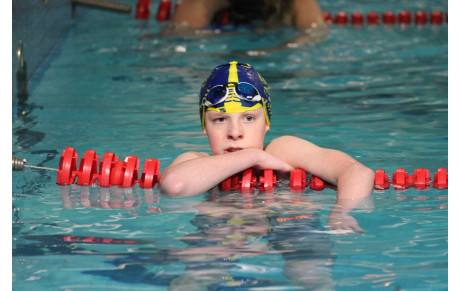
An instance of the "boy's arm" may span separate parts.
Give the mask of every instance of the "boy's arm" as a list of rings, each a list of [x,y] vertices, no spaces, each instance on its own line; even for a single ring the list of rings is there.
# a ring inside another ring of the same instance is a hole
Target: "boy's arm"
[[[337,195],[339,199],[350,199],[364,197],[368,196],[371,192],[373,187],[374,175],[373,171],[363,165],[345,153],[335,150],[322,148],[302,139],[290,136],[284,136],[274,140],[267,145],[265,150],[269,153],[285,161],[295,168],[301,168],[339,187]]]
[[[226,154],[210,156],[204,153],[189,152],[181,155],[167,168],[161,173],[159,184],[161,194],[172,197],[184,197],[196,195],[203,193],[214,187],[227,178],[235,174],[252,167],[263,169],[272,169],[286,172],[293,169],[289,164],[275,157],[260,149],[250,148]]]
[[[350,229],[362,231],[355,219],[348,214],[352,210],[367,199],[373,190],[374,176],[374,172],[343,152],[319,147],[305,140],[298,138],[289,136],[285,136],[274,140],[266,146],[266,151],[287,162],[295,168],[301,168],[337,186],[337,201],[330,213],[328,224],[330,229]]]

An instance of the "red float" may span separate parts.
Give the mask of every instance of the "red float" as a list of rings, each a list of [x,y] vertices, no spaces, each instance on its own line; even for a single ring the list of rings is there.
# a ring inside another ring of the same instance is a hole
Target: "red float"
[[[226,191],[224,192],[230,191],[232,190],[232,186],[231,181],[232,183],[232,178],[234,176],[232,176],[230,177],[229,177],[223,181],[219,184],[219,189],[222,191]]]
[[[263,171],[263,175],[259,177],[259,191],[273,191],[275,186],[276,186],[276,176],[273,171],[274,170],[267,169]]]
[[[140,19],[147,19],[150,17],[151,5],[151,0],[139,0],[136,5],[137,7],[136,14],[135,18]]]
[[[160,172],[160,163],[155,159],[147,159],[144,164],[142,175],[139,181],[139,187],[142,188],[153,188],[156,183],[158,183],[159,176]]]
[[[328,24],[332,24],[333,23],[332,16],[330,12],[325,12],[323,13],[323,17],[324,21]]]
[[[434,25],[441,25],[443,21],[443,15],[441,11],[435,10],[436,11],[431,11],[430,16],[430,23]],[[447,13],[446,14],[447,16]]]
[[[77,185],[82,186],[87,186],[91,185],[95,182],[98,164],[98,156],[94,150],[88,150],[83,156],[80,162],[80,168],[77,174],[78,178],[77,181]]]
[[[230,176],[219,184],[219,189],[222,191],[228,191],[239,190],[241,182],[240,183],[241,173]]]
[[[302,169],[296,169],[290,172],[290,181],[289,186],[292,192],[293,191],[304,191],[307,185],[307,179],[306,172]]]
[[[352,14],[351,19],[351,23],[354,25],[363,25],[364,20],[363,16],[361,12],[355,12],[353,13]]]
[[[251,168],[244,171],[242,176],[241,181],[240,191],[243,192],[252,192],[257,184],[257,180],[256,176],[253,176],[253,169]]]
[[[118,186],[122,185],[124,177],[124,175],[126,167],[126,162],[124,161],[119,161],[115,162],[110,174],[110,185],[113,186]]]
[[[419,168],[419,169],[414,170],[413,181],[414,187],[418,190],[423,190],[428,189],[431,183],[430,174],[429,170],[423,168]]]
[[[123,178],[123,181],[120,187],[126,188],[131,187],[132,187],[136,184],[138,176],[139,168],[139,159],[136,157],[132,155],[125,157],[126,166]]]
[[[433,187],[437,189],[447,189],[448,187],[448,174],[446,168],[439,168],[437,172],[434,174]]]
[[[343,11],[339,11],[336,15],[334,21],[334,23],[342,25],[346,25],[348,21],[348,17],[346,13]]]
[[[396,17],[393,12],[389,10],[384,12],[382,17],[383,19],[383,23],[388,24],[394,24],[396,21]]]
[[[410,11],[404,10],[402,11],[400,11],[399,14],[398,19],[400,24],[410,24],[412,20]]]
[[[61,156],[58,171],[57,180],[57,184],[62,185],[68,185],[73,184],[75,178],[77,166],[78,153],[76,153],[74,148],[68,146],[63,152]]]
[[[427,22],[427,13],[424,11],[417,11],[415,14],[415,24],[420,25],[425,25]]]
[[[406,172],[404,168],[398,168],[394,174],[393,172],[392,180],[392,184],[395,189],[399,190],[403,190],[408,188],[409,186],[409,176],[407,172]]]
[[[170,15],[171,7],[172,5],[171,0],[161,0],[159,4],[156,16],[156,19],[159,21],[165,21],[170,19]]]
[[[388,176],[383,169],[377,169],[375,174],[374,187],[375,189],[379,190],[388,189],[390,185],[389,178]]]
[[[368,25],[375,25],[379,24],[379,14],[376,12],[372,12],[374,11],[367,13],[367,21]]]
[[[316,191],[320,191],[324,189],[325,187],[324,181],[318,177],[312,175],[310,179],[310,180],[309,184],[311,189]]]
[[[111,171],[115,164],[118,160],[118,158],[114,153],[108,152],[106,153],[105,153],[101,162],[99,168],[98,186],[103,187],[111,187],[110,181],[110,177]]]

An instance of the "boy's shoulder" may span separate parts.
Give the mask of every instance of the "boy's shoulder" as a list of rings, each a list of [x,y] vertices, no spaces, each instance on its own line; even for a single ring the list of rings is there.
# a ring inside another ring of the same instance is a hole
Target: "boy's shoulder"
[[[286,135],[274,139],[267,144],[263,150],[275,156],[283,159],[292,158],[292,161],[296,160],[299,156],[299,151],[302,150],[302,158],[306,155],[310,157],[313,155],[318,155],[321,148],[310,142],[304,139],[293,136]]]
[[[199,152],[189,151],[191,152],[186,152],[178,156],[173,162],[173,164],[180,163],[185,161],[194,159],[199,158],[210,156],[209,154],[203,152]]]
[[[290,145],[305,144],[309,144],[313,145],[313,144],[304,139],[293,136],[285,135],[276,138],[270,141],[265,147],[265,149],[266,149],[271,146],[277,146],[281,147]]]

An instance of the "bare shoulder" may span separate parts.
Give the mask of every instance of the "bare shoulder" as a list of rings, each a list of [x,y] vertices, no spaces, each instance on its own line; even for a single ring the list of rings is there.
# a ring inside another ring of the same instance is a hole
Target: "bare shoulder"
[[[185,161],[199,158],[208,157],[209,155],[209,154],[201,152],[196,152],[190,151],[192,152],[186,152],[182,154],[177,157],[176,158],[171,165],[172,165],[184,162]]]
[[[324,155],[324,150],[320,147],[304,139],[299,138],[294,136],[282,136],[273,140],[265,146],[264,150],[270,154],[285,161],[295,168],[302,168],[307,169],[304,165],[304,161],[311,161]]]
[[[294,136],[289,136],[285,135],[287,136],[282,136],[275,139],[270,142],[265,146],[264,150],[268,152],[281,151],[290,151],[294,150],[299,147],[305,148],[305,147],[313,149],[318,149],[319,147],[312,143],[304,139],[299,138]]]

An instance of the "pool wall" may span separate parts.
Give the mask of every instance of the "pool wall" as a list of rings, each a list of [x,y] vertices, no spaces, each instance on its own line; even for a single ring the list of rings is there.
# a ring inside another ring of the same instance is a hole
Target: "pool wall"
[[[37,72],[37,70],[55,46],[58,40],[72,23],[71,6],[71,1],[53,0],[16,0],[12,2],[12,74],[13,78],[12,91],[13,102],[17,101],[18,88],[17,73],[20,68],[17,52],[20,40],[23,42],[23,56],[27,69],[27,81]]]

